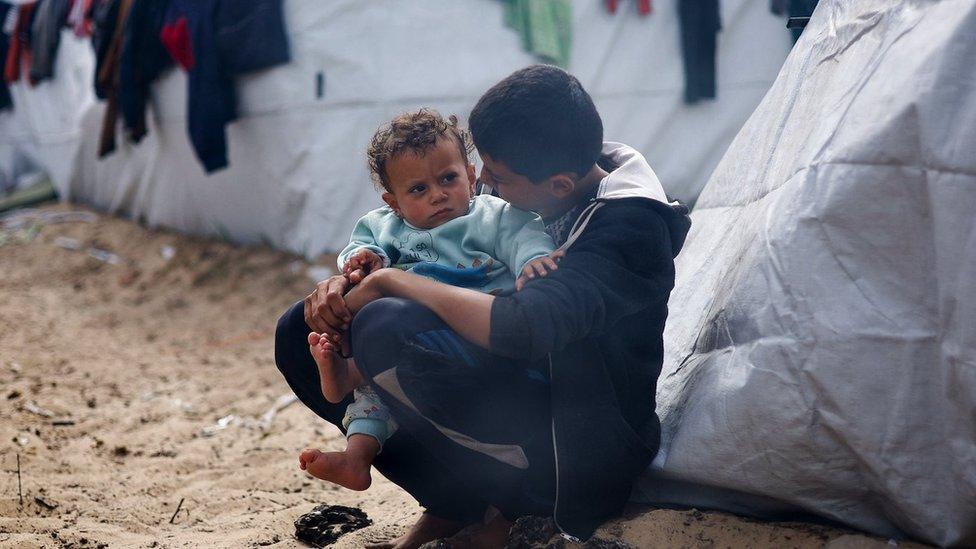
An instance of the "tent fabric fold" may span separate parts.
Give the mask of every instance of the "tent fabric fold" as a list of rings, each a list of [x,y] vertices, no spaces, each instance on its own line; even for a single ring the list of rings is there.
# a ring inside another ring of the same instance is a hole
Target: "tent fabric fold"
[[[971,65],[976,56],[976,4],[968,1],[909,2],[822,0],[770,91],[734,140],[699,199],[687,243],[676,264],[678,274],[665,335],[666,355],[657,397],[663,432],[662,450],[636,494],[643,501],[702,506],[764,516],[808,512],[884,536],[914,538],[938,545],[976,545],[976,236],[976,84]]]

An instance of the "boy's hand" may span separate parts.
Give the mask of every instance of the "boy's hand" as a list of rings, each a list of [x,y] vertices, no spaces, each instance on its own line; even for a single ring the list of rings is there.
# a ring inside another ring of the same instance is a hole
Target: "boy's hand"
[[[347,261],[343,269],[343,275],[349,280],[350,284],[355,285],[362,281],[367,275],[383,267],[383,259],[377,254],[367,249],[362,249],[352,255]]]
[[[353,317],[345,302],[344,296],[349,288],[350,283],[343,275],[337,275],[317,283],[315,290],[304,299],[304,314],[306,323],[313,331],[326,334],[331,338],[337,338],[347,327]]]
[[[557,261],[561,259],[566,253],[561,250],[556,250],[547,256],[543,256],[529,261],[523,268],[521,274],[516,281],[516,290],[520,291],[528,281],[537,277],[545,277],[549,272],[557,270]]]

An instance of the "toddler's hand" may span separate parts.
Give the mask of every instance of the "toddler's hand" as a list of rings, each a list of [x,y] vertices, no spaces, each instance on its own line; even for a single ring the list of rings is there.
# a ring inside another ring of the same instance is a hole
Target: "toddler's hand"
[[[545,277],[549,272],[557,270],[557,261],[561,259],[566,253],[561,250],[556,250],[547,256],[543,256],[529,261],[523,268],[521,274],[516,281],[516,290],[520,291],[529,280],[533,279],[537,276],[541,277]]]
[[[357,284],[370,273],[383,267],[383,261],[378,254],[367,249],[361,249],[349,257],[343,269],[343,274],[349,281],[353,285]]]

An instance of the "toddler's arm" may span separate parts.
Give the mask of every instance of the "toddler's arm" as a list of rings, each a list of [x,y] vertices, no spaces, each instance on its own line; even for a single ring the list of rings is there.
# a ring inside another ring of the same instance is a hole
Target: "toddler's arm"
[[[516,281],[516,290],[520,291],[524,286],[527,281],[533,279],[537,276],[542,277],[546,276],[549,272],[557,270],[557,262],[565,255],[565,251],[561,250],[557,250],[547,255],[533,259],[526,263]]]
[[[391,262],[387,254],[377,242],[367,214],[359,220],[351,235],[349,244],[339,253],[337,262],[340,270],[353,284],[358,283],[366,274],[380,268],[389,266]],[[350,276],[359,270],[358,279]]]
[[[526,276],[528,272],[537,273],[537,267],[544,267],[548,270],[555,270],[554,258],[549,258],[555,247],[551,238],[545,231],[541,218],[536,214],[516,209],[510,205],[505,205],[498,218],[495,250],[496,256],[506,262],[513,275],[518,278]],[[517,288],[522,287],[517,282]]]
[[[387,262],[373,251],[369,248],[364,247],[359,249],[350,256],[343,268],[343,275],[347,277],[352,284],[357,284],[370,273],[384,267]]]

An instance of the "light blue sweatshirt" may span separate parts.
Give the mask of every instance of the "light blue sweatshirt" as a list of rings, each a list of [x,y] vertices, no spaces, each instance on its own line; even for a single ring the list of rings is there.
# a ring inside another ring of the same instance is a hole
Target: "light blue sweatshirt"
[[[489,293],[514,287],[514,281],[527,261],[552,253],[554,245],[538,215],[515,208],[500,198],[480,194],[471,200],[466,214],[431,229],[418,229],[399,217],[387,206],[371,211],[359,220],[347,245],[339,255],[338,264],[341,270],[351,255],[363,248],[371,250],[382,258],[385,266],[397,267],[455,286],[470,288]]]

